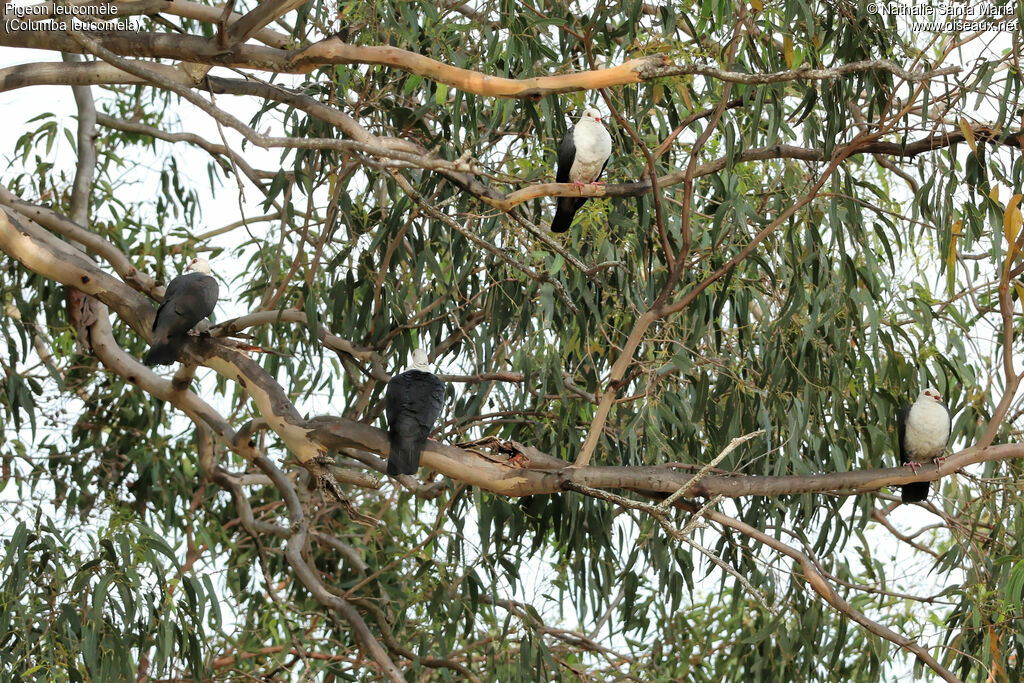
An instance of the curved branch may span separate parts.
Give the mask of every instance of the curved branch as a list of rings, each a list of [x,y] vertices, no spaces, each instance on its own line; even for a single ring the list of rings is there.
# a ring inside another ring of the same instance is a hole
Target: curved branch
[[[6,211],[0,210],[0,249],[34,272],[88,294],[114,309],[133,329],[147,340],[151,340],[155,309],[141,294],[98,268],[80,252],[40,228],[27,225],[16,226]],[[320,456],[322,448],[305,437],[305,423],[288,399],[283,389],[257,364],[240,353],[209,338],[199,338],[190,342],[186,354],[236,382],[252,397],[268,424],[304,464]],[[180,390],[125,353],[104,332],[98,340],[108,349],[106,359],[97,348],[102,360],[129,381],[157,397],[171,402],[192,417],[200,416],[234,449],[244,453],[246,446],[235,443],[234,433],[223,419],[192,393]],[[188,405],[191,396],[198,403]]]
[[[356,46],[333,37],[299,49],[289,50],[250,45],[240,45],[231,50],[199,36],[111,30],[86,32],[113,53],[123,56],[176,59],[199,64],[231,66],[283,73],[306,73],[328,65],[347,64],[367,64],[388,66],[451,86],[468,93],[492,97],[522,98],[536,100],[551,95],[633,84],[660,78],[697,75],[733,83],[765,84],[804,80],[824,80],[856,72],[887,71],[909,81],[921,81],[959,72],[958,66],[926,72],[908,72],[889,60],[866,60],[826,69],[803,69],[763,74],[733,72],[702,64],[673,65],[668,55],[657,54],[630,60],[618,66],[554,76],[537,76],[520,79],[497,77],[443,63],[428,57],[392,46]],[[0,45],[82,53],[84,48],[67,36],[51,32],[25,30],[0,33]]]
[[[165,380],[121,349],[114,338],[107,309],[103,306],[95,324],[90,327],[90,341],[98,358],[109,369],[152,396],[170,403],[180,410],[197,424],[207,426],[222,440],[231,447],[236,443],[235,433],[226,419],[194,392],[176,388],[172,381]],[[244,456],[249,456],[251,449],[247,447],[234,449]]]
[[[102,271],[84,254],[66,242],[60,240],[28,219],[21,219],[5,210],[0,208],[0,249],[23,264],[27,268],[50,279],[75,288],[101,301],[111,307],[136,331],[149,341],[155,310],[146,298],[120,280]],[[83,233],[93,234],[79,228]],[[48,210],[41,210],[44,215]]]
[[[218,23],[223,18],[230,22],[239,22],[243,16],[236,12],[229,12],[226,16],[221,8],[185,0],[119,0],[105,3],[101,0],[68,0],[59,4],[78,6],[101,6],[115,10],[110,14],[103,13],[104,18],[146,15],[167,14],[214,24]],[[254,37],[267,45],[283,49],[293,40],[288,35],[272,29],[260,28],[246,37]],[[34,20],[54,17],[54,2],[43,2],[32,6],[31,16]]]
[[[125,281],[134,285],[142,291],[153,293],[157,288],[155,279],[148,275],[137,270],[126,255],[107,240],[52,210],[25,201],[14,195],[5,187],[0,184],[0,205],[7,206],[42,226],[77,243],[99,255],[112,266]]]
[[[694,477],[667,466],[569,468],[568,464],[519,444],[505,444],[499,457],[429,441],[423,453],[423,464],[453,479],[504,495],[521,496],[561,492],[568,482],[598,488],[617,488],[641,492],[671,493],[690,484]],[[386,431],[335,416],[304,420],[290,403],[284,390],[256,362],[210,338],[192,341],[187,353],[240,385],[254,401],[265,420],[304,464],[319,460],[326,450],[354,448],[386,456],[389,447]],[[799,476],[736,476],[706,475],[690,489],[690,495],[704,497],[769,496],[813,492],[861,492],[919,481],[933,481],[974,463],[1024,457],[1024,444],[1003,444],[981,448],[970,448],[948,458],[941,466],[926,465],[915,474],[901,467]],[[76,288],[109,305],[140,334],[148,334],[155,310],[141,294],[99,269],[80,252],[37,227],[24,226],[19,230],[6,212],[0,210],[0,249],[40,275]],[[232,448],[242,453],[248,445],[238,441],[226,422],[194,394],[178,390],[112,344],[108,319],[96,341],[103,345],[96,350],[107,365],[151,394],[166,400],[209,425]]]
[[[291,525],[291,535],[286,544],[285,556],[299,580],[319,603],[336,611],[349,623],[362,648],[374,659],[391,681],[398,683],[404,683],[405,678],[390,659],[386,650],[374,636],[354,606],[346,600],[330,593],[315,574],[302,555],[309,533],[308,522],[294,488],[278,467],[265,456],[258,456],[254,462],[263,472],[269,476],[285,501]]]
[[[308,438],[309,428],[288,398],[283,388],[260,366],[241,352],[218,345],[210,345],[201,355],[202,363],[222,376],[235,382],[255,403],[259,412],[272,430],[283,440],[287,448],[304,464],[319,460],[324,455],[324,449],[312,439]]]
[[[130,84],[147,83],[145,79],[103,62],[62,63],[58,62],[37,62],[16,65],[0,69],[0,92],[33,86],[46,85],[67,85],[76,86]],[[194,86],[194,80],[177,68],[168,65],[146,62],[146,66],[159,73],[164,77],[177,82],[184,87]]]
[[[177,93],[205,111],[223,124],[234,128],[252,143],[265,148],[319,148],[361,152],[398,163],[434,171],[445,176],[491,207],[507,212],[519,204],[538,198],[560,196],[605,197],[638,197],[651,192],[654,185],[649,178],[636,182],[577,188],[570,184],[550,183],[537,184],[504,194],[482,183],[469,173],[471,166],[438,158],[410,141],[375,136],[357,123],[353,118],[304,95],[273,85],[253,81],[208,77],[203,82],[213,93],[255,96],[291,105],[342,130],[352,140],[322,139],[298,139],[263,136],[188,91],[197,84],[177,69],[168,69],[165,65],[121,60],[110,54],[117,62],[105,66],[121,74],[129,74],[134,81],[114,80],[110,82],[146,82]],[[726,156],[694,166],[692,177],[699,178],[719,172],[729,164],[776,159],[796,159],[811,162],[823,162],[829,160],[822,150],[780,144],[768,147],[748,149],[731,158]],[[857,153],[913,158],[921,153],[949,147],[966,139],[962,129],[932,135],[907,144],[877,140],[866,142],[855,141]],[[1013,148],[1021,148],[1024,141],[1024,131],[999,132],[989,126],[977,126],[971,130],[977,141]],[[39,83],[103,82],[72,73],[64,80],[52,72],[37,76]],[[687,171],[675,171],[655,178],[659,189],[684,183]],[[24,78],[17,73],[0,70],[0,92],[8,83],[12,87],[22,87]],[[834,156],[844,156],[849,150],[848,145],[835,148]],[[92,68],[96,63],[73,65],[77,68]],[[36,65],[23,65],[12,69],[37,69]]]
[[[287,309],[275,311],[259,311],[226,321],[217,325],[210,330],[211,335],[217,337],[226,337],[255,326],[283,322],[307,324],[307,317],[305,312],[295,309]],[[380,377],[375,372],[374,377],[386,383],[390,378],[383,370],[383,360],[377,352],[365,347],[360,347],[347,340],[330,333],[326,326],[319,325],[318,338],[329,348],[335,351],[347,354],[362,361],[373,363],[380,366]]]
[[[498,77],[449,65],[413,52],[390,46],[357,46],[346,43],[337,38],[330,38],[290,54],[287,65],[295,71],[307,72],[327,64],[369,64],[389,66],[449,85],[463,91],[485,96],[519,98],[537,100],[549,95],[630,84],[661,77],[649,75],[672,65],[667,55],[655,55],[634,59],[614,67],[554,76],[542,76],[520,79]]]
[[[262,0],[255,8],[243,16],[230,19],[231,25],[222,37],[224,47],[229,48],[244,42],[261,31],[267,25],[290,11],[303,4],[306,0]],[[231,15],[238,16],[232,11]]]
[[[115,309],[121,318],[149,338],[155,312],[151,304],[135,290],[102,271],[81,252],[29,222],[13,220],[6,210],[0,210],[0,250],[34,272],[90,295]],[[106,306],[97,306],[97,320],[89,328],[89,340],[96,354],[106,367],[149,394],[172,403],[197,423],[206,425],[228,444],[234,444],[234,432],[226,420],[208,404],[192,392],[176,389],[171,381],[165,380],[121,349],[114,339]],[[246,456],[246,449],[235,449]]]
[[[273,177],[274,174],[266,172],[261,173],[252,168],[243,157],[224,145],[215,144],[193,133],[184,132],[178,133],[166,132],[155,127],[133,121],[124,121],[101,113],[97,118],[97,122],[105,127],[146,136],[170,142],[187,142],[202,149],[229,168],[236,166],[256,187],[261,185],[261,177]]]
[[[502,443],[498,451],[504,455],[486,455],[470,447],[460,448],[429,440],[422,454],[422,464],[454,480],[507,496],[522,496],[558,493],[570,483],[602,489],[622,489],[645,493],[653,492],[671,494],[691,484],[695,477],[668,466],[594,466],[579,468],[515,442]],[[915,474],[902,467],[884,468],[806,475],[778,476],[744,475],[705,475],[688,490],[688,495],[705,498],[713,497],[772,496],[823,492],[857,493],[919,481],[934,481],[978,462],[1024,458],[1024,444],[1003,444],[989,447],[967,449],[946,459],[941,466],[925,465]],[[331,451],[354,448],[386,456],[389,451],[388,432],[369,425],[338,417],[324,416],[309,420],[309,437]]]
[[[831,606],[872,633],[893,643],[899,647],[912,652],[943,679],[952,683],[959,683],[960,679],[940,664],[927,650],[914,640],[906,637],[870,619],[847,602],[827,581],[811,558],[788,545],[739,520],[709,509],[705,514],[708,518],[722,525],[733,529],[795,560],[800,566],[807,582],[816,593]]]

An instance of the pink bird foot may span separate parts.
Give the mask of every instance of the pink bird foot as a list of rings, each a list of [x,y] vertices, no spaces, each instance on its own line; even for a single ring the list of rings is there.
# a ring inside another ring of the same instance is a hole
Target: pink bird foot
[[[937,467],[942,465],[945,462],[946,458],[945,456],[937,456],[932,459],[932,461]]]
[[[916,475],[918,471],[922,464],[914,461],[908,461],[905,466],[910,468]]]

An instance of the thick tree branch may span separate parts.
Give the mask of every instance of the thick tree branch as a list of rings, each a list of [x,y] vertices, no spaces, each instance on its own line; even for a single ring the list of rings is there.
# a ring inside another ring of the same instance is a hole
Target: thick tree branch
[[[567,468],[567,464],[528,448],[509,446],[505,451],[515,456],[487,456],[430,441],[423,453],[423,464],[453,479],[507,496],[559,493],[569,482],[597,488],[670,493],[690,484],[694,477],[667,466]],[[305,421],[292,406],[282,388],[249,358],[212,340],[195,340],[197,358],[243,388],[253,399],[261,414],[302,462],[318,461],[325,450],[352,448],[386,456],[389,446],[386,431],[333,416]],[[1007,444],[968,449],[948,458],[941,466],[925,465],[916,475],[905,468],[893,468],[798,476],[738,476],[706,475],[689,490],[689,495],[701,497],[723,496],[780,495],[812,492],[861,492],[918,481],[933,481],[974,463],[1024,457],[1024,444]],[[110,306],[140,334],[147,334],[154,314],[153,306],[135,290],[100,270],[81,253],[37,227],[25,225],[19,230],[5,212],[0,211],[0,249],[36,273],[91,294]],[[223,419],[188,392],[175,392],[170,382],[163,380],[126,354],[118,358],[106,335],[98,337],[110,350],[103,361],[145,391],[175,404],[189,415],[208,424],[234,449],[241,448]]]
[[[0,209],[0,249],[23,264],[27,268],[50,279],[75,288],[98,299],[112,308],[132,327],[146,338],[150,338],[155,309],[140,293],[101,270],[81,252],[25,218],[18,219],[17,214],[9,214],[8,210]]]
[[[225,443],[230,447],[236,444],[235,433],[228,422],[214,409],[193,392],[176,388],[173,383],[160,377],[121,349],[114,339],[109,317],[104,307],[103,313],[90,329],[90,341],[97,356],[106,367],[146,393],[156,398],[169,402],[181,411],[197,424],[207,426]],[[251,448],[234,448],[243,456],[251,457]]]
[[[58,4],[81,6],[104,6],[115,10],[112,14],[103,13],[102,18],[165,14],[201,21],[210,24],[216,24],[223,17],[223,11],[218,7],[185,0],[118,0],[109,2],[102,0],[66,0]],[[267,45],[279,48],[286,48],[293,41],[288,35],[272,29],[260,28],[251,35]],[[50,18],[54,17],[54,2],[45,2],[30,6],[31,17],[35,19]],[[243,16],[235,12],[230,12],[225,19],[230,22],[238,22]]]
[[[97,159],[96,138],[96,110],[90,87],[76,86],[72,88],[78,111],[77,144],[78,156],[70,201],[70,215],[72,220],[87,230],[90,218],[89,207]],[[72,288],[65,290],[66,309],[69,321],[76,333],[76,352],[84,354],[91,350],[88,340],[90,326],[106,312],[98,301]],[[62,57],[67,65],[75,65],[81,60],[80,56],[66,53]],[[77,244],[80,249],[85,250],[85,245]]]
[[[5,187],[0,184],[0,205],[7,206],[42,226],[78,244],[103,258],[125,281],[141,291],[156,294],[159,290],[153,277],[137,270],[125,254],[108,241],[79,224],[48,208],[26,202],[15,196]]]
[[[36,62],[17,65],[0,69],[0,92],[26,87],[45,85],[64,85],[79,86],[147,83],[145,79],[122,70],[112,65],[102,62],[61,63],[57,62]],[[196,81],[179,69],[171,66],[149,62],[145,62],[147,67],[184,87],[192,87]]]
[[[570,483],[604,489],[614,489],[671,494],[684,487],[689,487],[695,475],[680,472],[670,466],[593,466],[585,468],[572,468],[565,462],[521,445],[503,444],[502,455],[479,454],[471,450],[428,441],[422,455],[422,464],[454,480],[507,496],[522,496],[557,493]],[[946,459],[941,466],[925,465],[916,474],[903,467],[898,467],[807,475],[779,476],[705,475],[687,491],[690,496],[708,498],[718,495],[726,497],[789,495],[793,494],[834,492],[846,494],[857,493],[919,481],[934,481],[975,463],[1024,457],[1024,444],[1004,444],[981,449],[967,449]],[[331,451],[354,448],[386,456],[389,448],[387,432],[369,425],[326,415],[309,421],[310,437]]]
[[[202,362],[222,376],[235,382],[254,402],[260,414],[270,427],[284,442],[287,448],[304,464],[319,460],[324,452],[321,446],[308,437],[309,428],[290,401],[282,387],[260,366],[241,352],[217,346],[212,348],[213,353],[202,353]]]
[[[153,306],[140,294],[123,283],[100,270],[81,253],[40,229],[25,224],[18,230],[5,211],[0,211],[0,249],[33,271],[50,279],[75,288],[98,299],[109,306],[138,333],[150,341],[152,334],[151,327],[155,312]],[[253,398],[265,419],[303,463],[315,460],[321,453],[321,447],[305,437],[305,423],[288,400],[284,390],[257,364],[240,353],[207,338],[194,339],[186,352],[235,382]],[[119,374],[148,392],[181,407],[172,397],[189,393],[176,390],[172,382],[166,382],[133,358],[126,355],[115,357],[111,349],[107,358]],[[208,424],[233,447],[237,448],[233,433],[221,419],[219,424]],[[112,339],[101,339],[110,348]],[[191,417],[198,413],[193,407]],[[206,409],[204,417],[211,417]]]
[[[538,99],[549,95],[633,84],[660,78],[697,75],[733,83],[766,84],[793,81],[830,79],[858,72],[887,71],[909,81],[922,81],[959,72],[957,66],[921,73],[910,72],[888,60],[867,60],[825,69],[808,68],[764,74],[732,72],[708,65],[696,64],[674,65],[667,55],[653,55],[631,60],[614,67],[554,76],[541,76],[519,79],[498,77],[449,65],[413,52],[390,46],[356,46],[333,37],[296,50],[287,50],[242,44],[227,52],[218,43],[195,36],[111,30],[87,32],[107,49],[121,56],[175,59],[201,64],[231,66],[285,73],[306,73],[327,65],[348,64],[366,64],[388,66],[446,84],[464,91],[484,96]],[[82,48],[65,36],[41,31],[21,30],[0,33],[0,45],[82,52]],[[246,23],[258,23],[265,12]]]

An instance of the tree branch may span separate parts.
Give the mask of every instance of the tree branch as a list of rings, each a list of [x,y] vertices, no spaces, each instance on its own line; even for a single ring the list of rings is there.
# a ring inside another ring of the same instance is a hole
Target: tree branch
[[[899,647],[910,651],[946,681],[953,683],[960,683],[960,679],[944,667],[923,647],[914,640],[906,637],[870,619],[847,602],[826,580],[815,564],[808,556],[753,527],[741,521],[715,511],[707,511],[708,518],[724,526],[732,528],[757,541],[789,557],[797,562],[803,571],[805,579],[814,591],[831,606],[872,633],[893,643]]]
[[[453,479],[504,495],[517,496],[557,493],[571,483],[598,488],[616,488],[642,492],[672,493],[690,484],[694,477],[668,466],[568,468],[568,464],[530,448],[505,442],[501,456],[485,456],[466,450],[429,441],[423,453],[423,464]],[[386,431],[335,416],[303,420],[280,387],[254,362],[235,350],[217,345],[216,340],[199,338],[187,352],[241,386],[255,402],[265,420],[304,464],[319,459],[326,450],[357,449],[385,456],[390,448]],[[925,465],[915,474],[902,467],[797,476],[734,476],[708,475],[693,485],[688,494],[701,497],[769,496],[813,492],[855,493],[920,481],[933,481],[974,463],[1024,457],[1024,444],[1004,444],[980,448],[969,448],[948,458],[941,466]],[[155,312],[151,304],[133,289],[100,270],[81,253],[42,230],[25,224],[19,231],[6,212],[0,211],[0,249],[39,275],[76,288],[105,302],[138,332],[147,336]],[[247,445],[240,443],[223,419],[191,392],[175,392],[173,387],[115,346],[109,333],[95,337],[106,345],[96,350],[105,364],[147,392],[174,404],[192,417],[206,423],[232,448],[242,453]]]
[[[222,46],[227,49],[233,48],[240,43],[243,43],[273,21],[303,4],[307,0],[262,0],[256,8],[232,22],[222,42]]]
[[[63,85],[80,86],[147,83],[145,79],[103,62],[89,62],[76,63],[42,62],[21,64],[0,69],[0,93],[24,87],[47,85]],[[147,67],[184,87],[192,87],[195,81],[182,71],[174,67],[145,61]]]
[[[523,98],[536,101],[546,96],[632,84],[662,78],[697,75],[733,83],[766,84],[794,81],[830,79],[856,72],[887,71],[910,81],[922,81],[959,72],[958,66],[920,73],[909,72],[889,60],[866,60],[824,69],[807,68],[763,74],[733,72],[702,64],[674,65],[667,55],[652,55],[631,60],[614,67],[554,76],[539,76],[520,79],[498,77],[449,65],[413,52],[390,46],[356,46],[333,37],[299,49],[288,50],[242,44],[227,52],[215,42],[196,36],[111,30],[87,32],[113,53],[123,56],[175,59],[201,64],[231,66],[283,73],[306,73],[328,65],[359,64],[388,66],[446,84],[468,93],[492,97]],[[0,45],[79,52],[84,50],[68,37],[50,32],[28,30],[0,32]],[[258,16],[246,23],[257,23]]]
[[[393,683],[405,683],[405,678],[388,656],[387,652],[373,635],[356,609],[346,600],[329,593],[307,563],[303,555],[309,533],[308,522],[293,486],[276,465],[263,455],[255,458],[255,464],[272,479],[287,506],[291,527],[291,536],[286,543],[285,556],[296,575],[317,602],[337,612],[349,623],[355,636],[364,651],[370,656]]]
[[[305,312],[294,309],[271,311],[258,311],[219,324],[210,329],[210,335],[217,337],[227,337],[252,327],[280,322],[307,324],[307,317]],[[390,376],[384,369],[384,360],[379,353],[369,348],[358,346],[347,340],[332,334],[324,324],[318,325],[318,338],[328,348],[339,353],[343,353],[370,364],[372,377],[382,382],[390,381]]]
[[[0,205],[7,206],[42,226],[78,244],[103,258],[125,281],[141,291],[154,294],[161,290],[156,284],[156,280],[147,274],[137,270],[126,255],[107,240],[77,223],[48,208],[26,202],[12,194],[6,187],[0,185]]]
[[[117,119],[101,113],[97,118],[98,124],[114,129],[146,136],[171,142],[186,142],[201,148],[228,168],[237,167],[257,188],[262,186],[261,180],[276,175],[268,172],[261,173],[252,168],[244,158],[226,146],[212,143],[205,139],[192,133],[171,133],[137,122]]]

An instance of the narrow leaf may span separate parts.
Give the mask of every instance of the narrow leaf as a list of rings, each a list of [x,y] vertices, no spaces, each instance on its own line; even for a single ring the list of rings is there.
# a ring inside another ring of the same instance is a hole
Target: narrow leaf
[[[977,153],[977,147],[975,137],[973,131],[965,117],[961,117],[959,121],[960,127],[971,150]]]
[[[1022,214],[1019,206],[1023,195],[1018,193],[1012,196],[1003,215],[1003,232],[1008,244],[1008,258],[1011,260],[1016,255],[1020,253],[1020,249],[1017,245],[1017,240],[1022,224]]]
[[[957,238],[962,234],[962,220],[956,220],[951,227],[951,234],[949,248],[946,261],[947,287],[947,295],[952,296],[954,292],[955,276],[955,268],[957,253]]]

